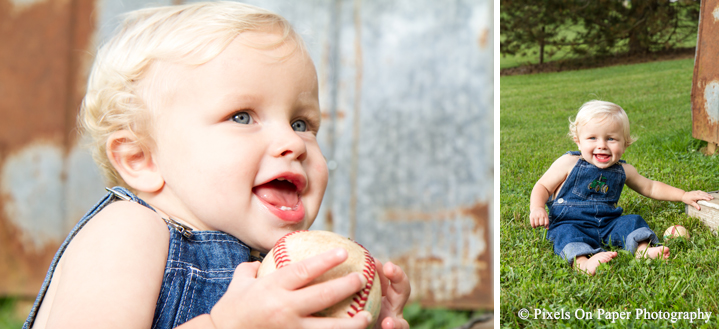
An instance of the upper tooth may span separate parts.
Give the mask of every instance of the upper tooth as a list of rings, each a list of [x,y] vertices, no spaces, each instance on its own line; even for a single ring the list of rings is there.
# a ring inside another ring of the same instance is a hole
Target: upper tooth
[[[282,181],[287,180],[283,177],[279,177],[281,178],[277,178],[277,180]]]

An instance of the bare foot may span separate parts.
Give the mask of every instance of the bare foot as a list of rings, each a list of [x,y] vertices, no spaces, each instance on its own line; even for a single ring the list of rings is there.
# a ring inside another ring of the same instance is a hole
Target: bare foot
[[[589,258],[585,256],[577,257],[575,261],[574,267],[580,271],[585,273],[589,275],[594,275],[598,266],[602,263],[606,263],[610,261],[617,256],[617,252],[602,252],[596,254]]]
[[[664,246],[649,247],[647,246],[643,248],[639,247],[635,253],[636,258],[640,259],[645,258],[655,259],[660,258],[669,259],[670,255],[670,251],[668,247]]]

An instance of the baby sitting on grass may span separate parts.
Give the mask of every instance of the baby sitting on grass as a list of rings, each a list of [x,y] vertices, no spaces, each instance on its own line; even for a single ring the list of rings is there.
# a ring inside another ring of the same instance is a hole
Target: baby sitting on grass
[[[617,256],[616,252],[607,251],[602,247],[609,245],[621,247],[639,258],[669,258],[670,252],[668,248],[660,245],[656,235],[640,215],[622,215],[623,209],[617,205],[624,185],[649,198],[667,201],[680,201],[700,209],[697,200],[711,200],[713,196],[701,191],[687,192],[658,181],[654,181],[640,175],[633,166],[619,159],[634,140],[630,135],[629,118],[621,106],[605,101],[591,101],[582,105],[574,121],[570,122],[570,134],[580,150],[567,152],[555,161],[534,186],[530,200],[530,222],[533,228],[541,226],[548,228],[547,239],[553,242],[555,253],[567,261],[575,268],[590,275],[594,275],[599,265],[610,261]],[[545,209],[545,202],[549,210],[549,215]]]

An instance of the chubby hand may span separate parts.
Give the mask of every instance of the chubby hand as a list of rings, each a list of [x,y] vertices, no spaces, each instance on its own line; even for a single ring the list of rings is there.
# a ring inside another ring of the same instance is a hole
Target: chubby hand
[[[708,201],[713,199],[713,196],[703,191],[690,191],[684,193],[682,197],[682,202],[688,205],[694,206],[697,210],[702,210],[697,202],[699,200],[704,200]]]
[[[262,278],[255,278],[261,263],[257,262],[239,264],[227,291],[212,309],[210,315],[212,322],[217,329],[236,328],[329,328],[365,329],[369,324],[371,316],[369,312],[363,311],[351,318],[312,317],[312,314],[327,308],[354,294],[364,287],[363,277],[356,273],[352,273],[344,277],[309,286],[307,284],[330,269],[342,263],[349,256],[344,249],[336,249],[284,267]]]
[[[548,215],[545,209],[543,208],[536,208],[531,210],[530,215],[530,223],[533,229],[534,228],[542,226],[546,228],[548,227],[549,223]]]
[[[408,277],[400,267],[390,262],[385,263],[384,267],[379,260],[375,258],[376,268],[379,275],[382,287],[382,298],[381,309],[376,323],[374,329],[409,329],[409,324],[403,317],[403,309],[408,300],[411,289]]]

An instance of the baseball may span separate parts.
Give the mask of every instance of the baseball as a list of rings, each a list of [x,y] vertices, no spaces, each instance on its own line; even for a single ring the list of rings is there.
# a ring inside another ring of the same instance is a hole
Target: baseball
[[[681,225],[675,225],[671,226],[665,230],[664,235],[664,240],[676,237],[683,237],[687,239],[691,238],[690,237],[686,229]]]
[[[377,319],[381,305],[381,286],[379,277],[376,271],[374,259],[364,247],[350,239],[332,232],[324,231],[296,231],[286,235],[279,240],[265,257],[258,271],[258,277],[265,276],[284,266],[336,248],[344,248],[348,253],[348,258],[341,264],[331,269],[313,281],[310,285],[345,276],[351,272],[358,272],[368,280],[366,286],[354,295],[329,308],[315,314],[316,316],[335,317],[351,317],[365,309],[372,314],[373,321]],[[368,328],[374,327],[372,322]]]

